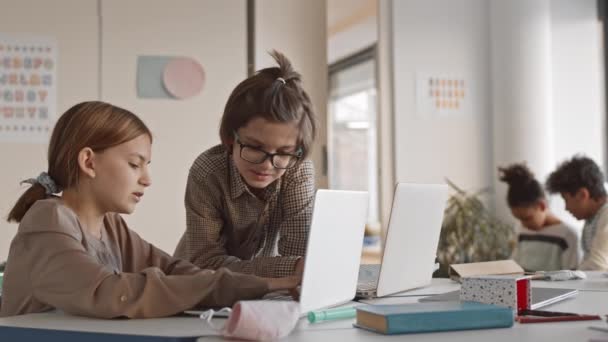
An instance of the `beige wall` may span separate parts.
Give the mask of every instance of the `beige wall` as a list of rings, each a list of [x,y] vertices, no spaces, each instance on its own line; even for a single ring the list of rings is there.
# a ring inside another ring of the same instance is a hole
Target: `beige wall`
[[[393,65],[392,77],[394,116],[395,179],[399,182],[443,182],[448,178],[465,189],[477,190],[486,187],[492,183],[494,172],[490,170],[492,157],[490,115],[491,117],[488,12],[488,2],[484,0],[464,0],[456,2],[443,0],[417,0],[413,1],[392,1],[392,31],[391,46]],[[470,105],[467,112],[454,115],[436,115],[417,112],[416,87],[416,76],[419,72],[434,75],[463,75],[470,87]]]
[[[255,55],[256,69],[272,65],[272,60],[267,51],[276,49],[284,53],[292,62],[297,70],[302,74],[305,89],[310,95],[317,113],[320,126],[319,132],[312,155],[312,159],[315,165],[317,187],[327,188],[327,175],[322,173],[323,165],[323,146],[327,146],[326,126],[327,88],[328,74],[327,67],[326,0],[263,0],[256,2],[256,13],[255,38],[256,46]]]
[[[97,34],[98,30],[97,0],[83,0],[79,1],[61,0],[50,1],[32,0],[14,1],[2,0],[0,4],[0,32],[7,34],[34,34],[55,37],[58,45],[57,94],[57,111],[61,113],[77,102],[97,98],[98,60]],[[19,185],[20,180],[36,176],[47,168],[46,153],[47,144],[33,143],[0,143],[0,159],[3,163],[0,167],[0,236],[0,260],[5,259],[8,254],[8,248],[11,240],[16,231],[16,225],[6,223],[5,218],[24,188]],[[69,16],[63,9],[69,8]]]
[[[377,60],[378,104],[379,122],[378,126],[379,162],[380,194],[380,217],[383,223],[382,228],[382,236],[385,238],[392,205],[395,180],[394,149],[394,133],[393,80],[392,40],[392,17],[391,13],[392,9],[392,3],[388,0],[380,0],[378,3],[378,25],[377,29],[378,35]]]
[[[146,239],[171,253],[185,228],[185,214],[183,206],[183,197],[188,170],[194,160],[200,153],[219,142],[218,130],[220,117],[225,103],[231,91],[246,75],[246,9],[244,0],[217,1],[184,0],[169,6],[167,1],[131,0],[126,2],[118,0],[102,0],[103,29],[102,84],[102,99],[128,108],[139,114],[150,127],[155,136],[152,159],[152,185],[147,191],[136,212],[126,219],[132,228],[141,233]],[[208,77],[201,95],[182,101],[155,99],[139,99],[136,95],[136,65],[137,55],[155,55],[191,56],[201,63]]]

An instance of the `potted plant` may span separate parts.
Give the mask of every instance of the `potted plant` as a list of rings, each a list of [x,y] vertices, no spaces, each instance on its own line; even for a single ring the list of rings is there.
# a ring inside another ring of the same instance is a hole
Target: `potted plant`
[[[439,277],[447,277],[449,265],[454,264],[509,259],[515,244],[515,233],[513,227],[497,219],[486,207],[480,199],[480,195],[487,192],[486,188],[471,195],[450,181],[446,180],[448,184],[453,191],[448,200],[441,231],[437,257],[440,267],[434,276]]]

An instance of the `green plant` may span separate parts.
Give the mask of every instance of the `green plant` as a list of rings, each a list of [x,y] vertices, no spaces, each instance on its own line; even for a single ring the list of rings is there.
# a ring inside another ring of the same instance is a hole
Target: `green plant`
[[[501,221],[491,214],[480,199],[480,195],[488,191],[486,189],[470,194],[458,187],[450,181],[446,180],[454,193],[449,197],[444,217],[437,254],[440,265],[440,269],[434,276],[447,276],[447,270],[450,264],[477,262],[508,259],[511,255],[515,242],[515,235],[513,227]]]

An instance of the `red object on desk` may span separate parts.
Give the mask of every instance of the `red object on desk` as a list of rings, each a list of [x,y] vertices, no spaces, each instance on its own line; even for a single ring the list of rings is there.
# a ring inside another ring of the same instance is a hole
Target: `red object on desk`
[[[564,316],[537,317],[523,316],[517,316],[515,320],[520,323],[524,324],[529,323],[542,323],[555,322],[574,321],[597,320],[601,320],[601,317],[598,315],[566,315]]]

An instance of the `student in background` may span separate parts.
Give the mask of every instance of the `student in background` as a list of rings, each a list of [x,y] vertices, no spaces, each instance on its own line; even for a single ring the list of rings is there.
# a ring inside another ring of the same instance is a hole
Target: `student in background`
[[[186,187],[185,200],[187,227],[174,254],[201,267],[214,269],[225,267],[235,271],[267,277],[276,277],[302,273],[308,232],[311,221],[314,196],[314,179],[313,164],[307,158],[311,150],[316,129],[315,115],[309,97],[303,88],[300,74],[293,70],[290,60],[274,50],[271,54],[279,66],[260,70],[236,86],[227,101],[219,130],[221,143],[202,153],[191,166]]]
[[[578,267],[583,270],[608,270],[608,212],[607,195],[604,186],[605,177],[599,167],[594,161],[587,157],[577,155],[559,165],[557,169],[550,175],[547,181],[547,190],[552,193],[560,193],[565,202],[566,210],[579,220],[585,220],[582,235],[583,261]]]
[[[513,215],[522,223],[518,228],[518,242],[513,257],[526,271],[546,271],[570,269],[576,269],[580,260],[580,254],[578,234],[575,229],[562,222],[549,210],[547,200],[540,184],[526,166],[522,164],[514,164],[507,167],[499,168],[500,180],[508,184],[507,201]]]
[[[18,200],[8,217],[9,221],[19,222],[18,231],[11,244],[4,277],[0,315],[7,316],[46,311],[56,308],[74,314],[105,318],[122,317],[137,318],[169,316],[197,306],[229,306],[238,300],[259,298],[271,290],[295,288],[299,281],[297,277],[270,279],[235,273],[226,269],[203,270],[185,261],[173,258],[145,241],[129,229],[119,213],[131,214],[151,183],[149,172],[151,153],[152,134],[140,119],[129,111],[101,102],[85,102],[75,105],[60,117],[53,131],[48,152],[48,172],[43,172],[38,178],[24,181],[33,184]]]

